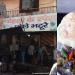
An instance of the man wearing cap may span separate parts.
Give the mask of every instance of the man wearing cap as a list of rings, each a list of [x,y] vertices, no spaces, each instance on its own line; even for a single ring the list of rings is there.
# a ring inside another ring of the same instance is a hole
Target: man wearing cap
[[[54,63],[52,67],[49,75],[57,75],[57,74],[61,75],[65,75],[64,71],[63,66],[64,61],[63,58],[59,57],[61,58],[58,58],[56,63]]]

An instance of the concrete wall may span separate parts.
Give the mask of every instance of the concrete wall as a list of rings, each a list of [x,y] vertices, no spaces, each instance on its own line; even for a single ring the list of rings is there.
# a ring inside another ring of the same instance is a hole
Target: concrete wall
[[[15,10],[19,9],[19,0],[4,0],[4,2],[6,5],[7,12],[9,10]],[[56,6],[56,0],[39,0],[39,5],[40,3],[39,7],[42,8],[40,7],[45,7]]]

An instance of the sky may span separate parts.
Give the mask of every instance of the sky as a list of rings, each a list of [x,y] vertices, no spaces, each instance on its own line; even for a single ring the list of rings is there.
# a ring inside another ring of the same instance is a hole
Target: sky
[[[57,12],[66,13],[73,11],[75,11],[75,0],[57,0]]]

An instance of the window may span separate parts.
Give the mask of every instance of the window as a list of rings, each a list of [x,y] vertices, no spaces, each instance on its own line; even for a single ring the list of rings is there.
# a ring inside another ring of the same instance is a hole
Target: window
[[[39,9],[39,0],[20,0],[20,13],[27,12],[31,12],[40,10]]]

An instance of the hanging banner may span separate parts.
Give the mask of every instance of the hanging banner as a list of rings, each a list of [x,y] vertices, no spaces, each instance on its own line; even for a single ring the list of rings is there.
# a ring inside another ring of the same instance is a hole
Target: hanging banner
[[[24,31],[28,31],[26,32],[31,31],[29,32],[33,31],[31,32],[38,31],[56,31],[57,29],[57,14],[55,13],[51,13],[49,14],[45,14],[33,15],[23,16],[17,17],[5,18],[3,21],[3,28],[1,29],[5,29],[15,27],[21,26],[23,30]]]

